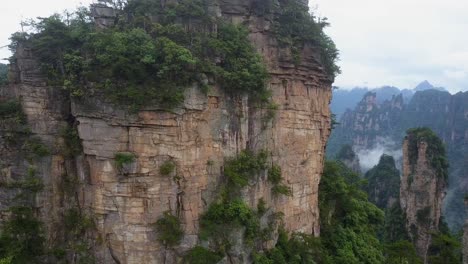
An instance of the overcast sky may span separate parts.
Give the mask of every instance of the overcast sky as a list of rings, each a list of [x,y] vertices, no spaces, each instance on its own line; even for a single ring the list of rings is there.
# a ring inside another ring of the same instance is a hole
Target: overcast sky
[[[468,90],[468,1],[463,0],[310,0],[311,7],[316,7],[319,15],[328,17],[332,26],[326,30],[334,40],[341,54],[340,65],[343,73],[336,79],[335,86],[371,86],[392,85],[403,88],[412,88],[423,80],[427,80],[436,86],[443,86],[452,92]]]
[[[87,6],[94,1],[92,0],[1,0],[2,4],[0,11],[0,48],[0,59],[8,58],[11,54],[5,46],[9,44],[9,38],[12,33],[21,30],[20,22],[25,19],[48,16],[54,13],[62,13],[65,9],[74,10],[79,6],[83,4]]]
[[[468,1],[463,0],[310,0],[310,4],[317,14],[328,17],[332,25],[327,31],[334,40],[341,53],[340,65],[343,73],[336,79],[335,85],[343,87],[366,86],[373,87],[385,85],[392,85],[402,88],[412,88],[422,81],[427,80],[436,86],[442,86],[453,92],[468,89]],[[88,5],[93,0],[16,0],[14,1],[3,1],[0,13],[0,46],[7,45],[10,34],[20,29],[19,23],[23,19],[49,15],[67,9],[73,9],[81,3]],[[1,48],[0,59],[10,56],[7,48]]]

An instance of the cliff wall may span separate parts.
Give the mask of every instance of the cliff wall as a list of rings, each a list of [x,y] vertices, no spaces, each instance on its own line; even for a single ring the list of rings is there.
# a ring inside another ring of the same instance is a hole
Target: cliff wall
[[[400,186],[400,203],[403,211],[406,215],[406,228],[415,246],[417,254],[427,263],[427,255],[431,240],[432,233],[439,230],[439,222],[441,217],[442,207],[442,201],[445,195],[445,191],[447,183],[443,172],[444,165],[437,169],[433,162],[436,155],[444,155],[433,152],[435,143],[428,138],[416,135],[417,132],[410,132],[403,142],[403,168]]]
[[[235,99],[228,96],[211,80],[212,90],[206,96],[196,86],[187,89],[184,104],[170,112],[150,107],[133,114],[121,109],[98,96],[76,99],[69,97],[61,87],[47,86],[32,52],[20,46],[16,54],[16,64],[12,65],[13,82],[4,94],[19,98],[32,134],[40,138],[51,150],[51,155],[34,161],[45,187],[36,197],[34,203],[40,217],[46,225],[47,242],[58,243],[67,234],[60,222],[66,209],[75,206],[92,217],[96,225],[87,234],[90,238],[89,247],[98,263],[174,263],[189,249],[198,244],[199,217],[218,194],[218,187],[223,181],[223,165],[225,158],[234,156],[244,149],[268,150],[271,161],[281,166],[284,181],[292,190],[292,197],[271,195],[271,184],[262,176],[242,192],[242,198],[254,208],[261,197],[273,211],[284,213],[285,230],[319,234],[318,186],[323,166],[325,145],[330,132],[330,112],[331,82],[320,63],[318,51],[307,45],[300,51],[301,63],[295,66],[289,49],[281,48],[271,34],[271,18],[257,14],[254,0],[234,1],[220,1],[217,13],[235,23],[243,23],[249,28],[251,41],[267,63],[271,76],[268,85],[272,92],[272,101],[279,106],[274,118],[266,122],[263,117],[266,110],[251,103],[247,96]],[[168,210],[181,219],[184,235],[182,243],[173,250],[166,249],[157,239],[153,224]],[[69,126],[76,127],[83,147],[82,153],[72,158],[63,154],[64,137],[61,131]],[[29,165],[25,162],[2,164],[2,170],[23,175]],[[119,168],[115,160],[115,153],[134,153],[136,160]],[[250,261],[243,249],[233,253],[229,263],[243,263]],[[171,175],[161,175],[160,166],[169,161],[176,165]],[[63,188],[70,178],[80,184],[68,195]],[[2,209],[8,205],[8,201],[2,201]]]
[[[467,264],[468,262],[468,219],[465,219],[465,221],[463,227],[463,231],[462,244],[462,248],[463,264]],[[468,201],[465,200],[465,210],[467,210],[468,208]]]

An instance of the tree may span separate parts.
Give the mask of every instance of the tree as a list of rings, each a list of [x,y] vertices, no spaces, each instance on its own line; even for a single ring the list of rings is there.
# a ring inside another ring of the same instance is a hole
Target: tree
[[[8,65],[0,63],[0,86],[7,84],[8,80]]]
[[[384,259],[380,243],[376,236],[376,232],[383,221],[383,212],[373,204],[367,200],[367,196],[365,192],[360,189],[364,183],[357,174],[348,169],[345,165],[340,162],[332,161],[326,161],[319,189],[319,201],[321,220],[321,229],[322,243],[333,255],[334,263],[383,263]]]

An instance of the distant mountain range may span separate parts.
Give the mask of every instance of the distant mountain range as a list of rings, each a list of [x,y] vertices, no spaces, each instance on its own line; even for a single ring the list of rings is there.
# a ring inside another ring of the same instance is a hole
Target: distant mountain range
[[[390,100],[394,95],[402,94],[404,102],[409,102],[415,92],[429,90],[433,89],[441,91],[448,91],[444,88],[434,86],[426,80],[425,80],[412,89],[402,89],[397,87],[391,86],[384,86],[376,88],[360,87],[356,87],[350,90],[340,89],[339,87],[333,91],[333,98],[330,105],[332,111],[337,117],[337,119],[341,118],[342,114],[348,109],[352,109],[360,102],[364,95],[368,92],[375,92],[377,97],[378,103],[382,103],[386,100]]]
[[[401,154],[401,144],[408,128],[421,127],[429,127],[445,142],[449,164],[449,188],[444,201],[444,217],[452,230],[459,230],[465,218],[463,200],[468,190],[468,132],[468,91],[452,94],[440,88],[436,88],[425,81],[412,90],[399,90],[394,87],[385,87],[365,92],[359,99],[357,103],[352,104],[352,96],[364,89],[355,89],[339,93],[332,99],[332,111],[338,113],[337,104],[343,109],[343,104],[349,105],[339,119],[339,123],[332,132],[327,144],[327,156],[331,158],[336,156],[343,145],[350,145],[359,157],[360,164],[362,169],[370,168],[377,163],[382,153],[392,155],[397,162]],[[395,91],[388,99],[388,91]]]

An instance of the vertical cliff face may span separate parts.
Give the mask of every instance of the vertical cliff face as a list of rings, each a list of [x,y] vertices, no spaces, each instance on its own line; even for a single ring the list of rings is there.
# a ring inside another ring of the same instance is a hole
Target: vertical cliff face
[[[406,227],[410,237],[413,241],[418,255],[423,258],[425,263],[427,262],[427,254],[431,241],[431,232],[438,231],[442,208],[442,201],[445,195],[445,190],[447,183],[447,165],[444,160],[445,151],[441,150],[441,141],[427,129],[415,129],[408,132],[403,144],[403,169],[400,188],[400,202],[404,213],[406,213]]]
[[[272,101],[279,106],[275,117],[267,122],[263,117],[266,110],[251,104],[247,96],[235,99],[227,95],[212,81],[213,90],[205,95],[195,86],[186,90],[184,104],[170,112],[150,107],[136,113],[123,110],[97,96],[78,100],[71,98],[59,87],[48,86],[39,71],[37,62],[29,50],[20,46],[16,55],[16,64],[11,66],[15,81],[5,93],[20,99],[32,134],[40,138],[51,150],[51,155],[37,160],[38,174],[43,180],[45,189],[36,196],[35,203],[41,218],[45,222],[48,241],[55,241],[65,233],[60,223],[66,209],[72,205],[92,216],[96,225],[90,233],[93,242],[89,245],[98,263],[175,263],[180,256],[198,243],[199,221],[201,215],[218,194],[218,188],[223,179],[223,166],[225,158],[234,156],[244,149],[269,150],[271,162],[281,166],[285,184],[292,189],[292,196],[275,196],[270,192],[271,184],[262,176],[242,192],[242,198],[254,208],[261,198],[276,212],[283,212],[286,231],[297,231],[319,235],[318,187],[323,166],[325,145],[330,132],[330,114],[328,105],[331,97],[331,82],[319,60],[319,52],[307,44],[300,52],[301,62],[296,65],[290,50],[279,46],[271,33],[272,20],[256,11],[256,0],[234,1],[220,1],[217,13],[235,23],[242,23],[248,26],[252,42],[267,64],[271,76],[268,85],[272,92]],[[173,250],[167,250],[156,238],[154,223],[168,210],[181,219],[184,234],[181,244]],[[81,154],[70,157],[60,151],[65,143],[62,129],[76,127],[83,148]],[[26,162],[2,164],[2,171],[24,174],[27,168]],[[115,159],[117,153],[132,153],[136,158],[131,162],[120,167]],[[239,263],[249,261],[242,249],[234,254],[230,261]],[[80,184],[69,194],[64,193],[63,187],[70,178]],[[168,162],[175,164],[175,169],[167,175],[161,172],[161,166]],[[12,155],[4,154],[14,160]]]
[[[468,92],[462,92],[452,95],[445,91],[427,90],[416,92],[410,101],[404,104],[402,96],[396,96],[392,99],[380,104],[376,103],[375,94],[369,93],[364,97],[356,108],[345,113],[330,138],[327,149],[330,154],[338,153],[340,147],[345,144],[350,144],[356,149],[373,149],[377,143],[381,142],[383,147],[388,150],[399,149],[406,129],[413,127],[429,127],[443,140],[447,147],[447,156],[450,162],[449,175],[449,188],[447,196],[444,202],[444,216],[452,231],[461,229],[465,216],[462,202],[464,193],[468,190],[467,176],[468,176],[467,156],[468,128]]]
[[[462,247],[463,264],[468,264],[468,219],[465,219],[465,222],[463,228]],[[468,208],[468,200],[465,199],[465,210],[467,210]]]

